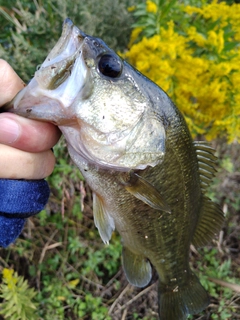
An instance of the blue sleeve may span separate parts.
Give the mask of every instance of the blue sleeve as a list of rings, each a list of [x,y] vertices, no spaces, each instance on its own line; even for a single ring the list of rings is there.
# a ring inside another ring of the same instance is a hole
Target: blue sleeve
[[[6,247],[16,239],[22,231],[26,218],[36,214],[42,210],[46,204],[48,200],[50,192],[48,184],[45,180],[16,180],[0,179],[0,246]]]

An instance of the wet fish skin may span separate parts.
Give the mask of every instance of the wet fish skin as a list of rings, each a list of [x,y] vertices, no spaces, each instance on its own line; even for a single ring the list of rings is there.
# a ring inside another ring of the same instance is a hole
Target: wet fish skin
[[[222,226],[223,215],[220,209],[203,194],[215,171],[215,159],[211,148],[200,143],[194,143],[182,115],[168,97],[161,89],[116,55],[102,40],[85,35],[68,19],[64,22],[62,36],[28,86],[22,90],[14,100],[12,112],[30,118],[54,123],[59,126],[67,141],[69,153],[93,191],[93,203],[94,221],[104,242],[108,243],[115,227],[122,237],[123,249],[123,266],[128,280],[131,284],[141,287],[147,286],[151,278],[151,264],[155,267],[159,276],[159,316],[161,320],[185,320],[188,314],[200,313],[208,304],[210,298],[189,267],[189,248],[191,243],[197,246],[206,244]]]

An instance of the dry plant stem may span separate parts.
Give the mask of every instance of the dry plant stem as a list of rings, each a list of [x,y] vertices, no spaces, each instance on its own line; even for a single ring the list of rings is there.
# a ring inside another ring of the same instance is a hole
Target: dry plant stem
[[[122,316],[121,320],[125,320],[127,315],[128,309],[125,309]]]
[[[224,232],[222,229],[219,234],[219,238],[217,242],[218,251],[222,254],[224,253],[222,249],[223,240],[224,236]]]
[[[155,285],[155,283],[152,284],[152,285],[148,287],[143,290],[133,298],[126,303],[122,306],[120,307],[118,311],[122,310],[126,308],[130,305],[135,301],[137,300],[143,295],[149,291],[151,291],[151,290]]]
[[[152,284],[152,285],[146,288],[140,292],[133,298],[123,305],[118,308],[116,312],[118,312],[124,309],[127,310],[127,307],[137,300],[143,295],[152,289],[155,285],[155,283]],[[113,311],[113,310],[118,302],[119,302],[129,289],[130,289],[131,285],[129,283],[121,293],[119,296],[114,302],[109,310],[109,316]]]
[[[4,266],[4,267],[8,268],[9,266],[8,265],[2,257],[0,255],[0,261]],[[2,248],[2,250],[3,250],[3,249]]]
[[[240,293],[240,285],[227,282],[219,279],[208,277],[208,280],[213,282],[224,287],[226,287],[236,292]]]
[[[114,302],[110,308],[108,314],[111,315],[111,314],[114,309],[116,305],[122,298],[129,289],[130,289],[131,285],[129,283],[123,290],[119,296]]]
[[[61,241],[54,244],[50,245],[50,241],[51,242],[58,231],[59,230],[55,230],[43,248],[39,261],[39,265],[40,264],[42,263],[47,250],[49,250],[57,247],[58,246],[62,245]],[[37,287],[39,291],[40,289],[40,284],[41,270],[39,269],[37,273]]]
[[[239,294],[236,294],[232,297],[231,301],[229,305],[231,305],[235,303],[240,302],[240,295]],[[239,309],[240,309],[240,306],[236,307]]]

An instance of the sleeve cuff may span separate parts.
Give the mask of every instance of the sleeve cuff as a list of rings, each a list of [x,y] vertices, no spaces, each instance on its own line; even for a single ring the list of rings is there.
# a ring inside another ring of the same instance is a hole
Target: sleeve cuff
[[[26,218],[37,213],[43,209],[47,202],[49,197],[50,192],[48,184],[45,180],[16,180],[0,179],[0,214],[9,217],[22,218]]]
[[[21,232],[25,222],[26,218],[36,214],[42,210],[46,204],[48,200],[50,192],[48,184],[45,180],[16,180],[0,179],[0,246],[7,247],[11,243],[18,237]]]

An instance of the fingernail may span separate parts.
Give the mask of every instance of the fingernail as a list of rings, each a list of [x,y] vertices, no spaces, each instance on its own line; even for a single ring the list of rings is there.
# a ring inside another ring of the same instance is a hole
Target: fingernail
[[[17,140],[19,136],[20,132],[20,128],[18,123],[10,119],[6,118],[2,119],[0,119],[0,143],[7,144],[11,144]]]

